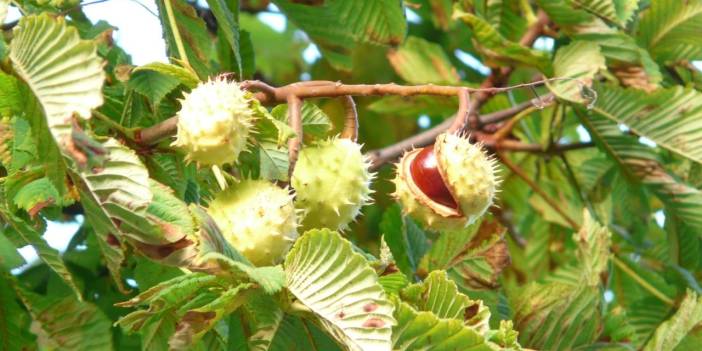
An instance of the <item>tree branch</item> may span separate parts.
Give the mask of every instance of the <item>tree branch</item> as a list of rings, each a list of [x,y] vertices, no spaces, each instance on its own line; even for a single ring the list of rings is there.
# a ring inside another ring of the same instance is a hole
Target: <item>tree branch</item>
[[[294,95],[290,95],[287,99],[288,109],[288,118],[290,126],[296,134],[296,136],[289,139],[288,144],[289,167],[287,171],[291,177],[299,154],[299,150],[302,142],[303,133],[301,113],[302,103],[302,99]]]
[[[370,157],[372,164],[371,168],[376,169],[388,162],[394,161],[398,158],[406,151],[416,147],[423,147],[432,143],[438,135],[447,130],[453,122],[453,118],[449,118],[440,124],[428,130],[410,137],[392,145],[379,149],[370,151],[366,154]],[[482,124],[496,123],[508,119],[530,107],[533,106],[532,100],[507,109],[479,117],[479,123]]]

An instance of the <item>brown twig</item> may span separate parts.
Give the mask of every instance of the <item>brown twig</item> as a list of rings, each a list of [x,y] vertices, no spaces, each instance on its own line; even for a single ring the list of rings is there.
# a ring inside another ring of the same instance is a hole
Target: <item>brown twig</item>
[[[384,164],[393,161],[398,158],[406,151],[416,147],[423,147],[433,142],[437,136],[449,128],[453,122],[453,118],[449,118],[440,124],[428,130],[405,139],[399,142],[381,149],[373,150],[367,153],[371,160],[372,164],[371,168],[375,170]],[[511,108],[484,115],[479,118],[481,124],[496,123],[510,118],[533,105],[530,101],[515,106]],[[473,108],[475,108],[475,101],[473,101]]]
[[[288,96],[293,95],[301,99],[311,98],[351,96],[390,95],[408,96],[417,95],[430,95],[453,96],[464,90],[470,93],[475,93],[471,104],[472,112],[468,115],[469,120],[475,120],[476,124],[485,123],[494,123],[505,118],[510,118],[514,114],[495,115],[493,119],[480,120],[475,115],[483,103],[493,94],[519,88],[536,86],[554,79],[549,79],[506,87],[498,87],[511,72],[512,67],[506,67],[489,76],[478,88],[469,88],[457,86],[426,85],[404,86],[395,84],[351,85],[346,85],[339,82],[319,81],[300,82],[276,88],[259,81],[246,81],[241,83],[243,88],[254,88],[260,91],[254,95],[261,103],[269,105],[277,103],[287,102]],[[161,123],[137,132],[141,145],[151,145],[161,139],[176,133],[176,124],[173,117]],[[543,28],[549,21],[544,11],[540,11],[537,18],[537,22],[530,26],[527,31],[520,40],[521,45],[530,46],[542,32]],[[424,132],[416,143],[414,137],[403,141],[401,145],[393,145],[390,159],[394,159],[405,150],[415,144],[422,142],[426,143]],[[442,124],[430,130],[434,138],[442,131],[448,128],[452,122],[448,121],[447,125]],[[393,150],[402,150],[399,152]]]
[[[147,128],[140,129],[135,131],[135,142],[141,145],[146,146],[153,145],[168,136],[174,135],[177,131],[178,118],[174,116],[152,126]]]
[[[358,116],[356,106],[354,101],[351,96],[344,96],[343,99],[345,110],[345,114],[344,127],[341,134],[342,138],[350,139],[355,142],[358,138]]]
[[[503,164],[508,168],[516,175],[526,182],[530,188],[545,200],[549,206],[561,216],[576,232],[579,228],[579,224],[562,209],[564,208],[554,200],[535,182],[529,178],[525,171],[513,163],[510,159],[500,152],[498,152],[497,155]]]
[[[286,102],[288,95],[295,95],[302,99],[313,98],[333,98],[347,95],[356,96],[384,96],[388,95],[405,96],[425,95],[448,96],[456,96],[463,90],[472,93],[487,94],[487,96],[516,89],[542,85],[552,81],[568,79],[569,78],[548,78],[541,80],[504,87],[484,86],[477,88],[428,84],[422,85],[399,85],[394,83],[382,84],[343,84],[339,82],[320,81],[300,82],[274,88],[274,94],[267,92],[256,92],[255,96],[263,105],[271,105]],[[242,86],[251,86],[264,83],[254,81],[250,82],[242,82]]]
[[[472,105],[470,99],[470,95],[467,89],[463,88],[458,91],[459,105],[457,113],[448,129],[448,132],[453,133],[459,133],[463,132],[468,124],[468,119],[472,114]]]
[[[296,134],[296,136],[288,140],[289,167],[288,171],[290,176],[292,175],[298,156],[300,147],[302,142],[303,134],[301,113],[302,105],[302,99],[294,95],[289,95],[287,99],[288,109],[288,120],[290,126]]]

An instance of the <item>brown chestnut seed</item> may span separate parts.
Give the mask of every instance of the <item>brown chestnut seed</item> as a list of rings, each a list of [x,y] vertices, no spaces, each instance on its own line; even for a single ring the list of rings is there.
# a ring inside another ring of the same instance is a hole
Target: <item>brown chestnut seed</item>
[[[458,209],[458,205],[446,185],[440,173],[434,150],[434,146],[430,145],[422,149],[412,161],[410,165],[410,171],[414,182],[421,191],[429,198],[438,203],[456,210]]]

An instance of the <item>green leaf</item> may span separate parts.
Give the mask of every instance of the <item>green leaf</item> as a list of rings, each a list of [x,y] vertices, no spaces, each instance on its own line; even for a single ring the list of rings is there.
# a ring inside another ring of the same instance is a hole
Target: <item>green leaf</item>
[[[177,324],[176,331],[169,339],[169,345],[172,350],[189,350],[191,346],[198,342],[206,333],[213,328],[215,324],[225,316],[231,313],[242,305],[246,301],[245,294],[253,288],[254,284],[242,284],[225,291],[214,300],[200,307],[187,311]]]
[[[601,293],[597,287],[587,286],[575,286],[564,283],[551,283],[546,285],[542,284],[531,284],[511,300],[514,313],[513,321],[516,329],[520,331],[519,342],[523,345],[530,348],[553,350],[572,349],[589,344],[595,341],[601,327],[600,310],[602,302]]]
[[[598,71],[606,69],[605,60],[601,53],[598,45],[592,42],[582,41],[573,41],[568,45],[560,48],[556,54],[553,64],[554,68],[554,77],[563,78],[568,78],[578,80],[556,81],[549,84],[550,89],[560,98],[575,102],[591,104],[596,101],[583,96],[583,89],[588,89],[595,75]]]
[[[35,229],[22,219],[9,212],[2,203],[4,202],[4,194],[0,198],[0,219],[16,232],[24,245],[32,245],[36,250],[40,259],[64,281],[73,291],[79,300],[81,299],[80,290],[76,284],[71,274],[68,270],[58,251],[49,246],[48,244]]]
[[[234,55],[240,80],[243,76],[243,64],[240,52],[239,23],[238,25],[238,13],[233,13],[224,0],[206,0],[209,6],[218,23],[218,32],[223,34],[229,45]],[[238,0],[236,0],[234,6],[238,11]]]
[[[22,109],[22,103],[23,101],[17,79],[0,71],[0,117],[10,117],[11,115],[20,113]]]
[[[520,64],[534,67],[548,75],[552,70],[550,62],[544,53],[520,45],[505,38],[492,26],[483,19],[471,13],[465,12],[460,9],[460,6],[455,5],[453,17],[462,21],[472,28],[474,36],[474,43],[478,49],[485,58],[485,63],[492,67],[497,67],[515,64]]]
[[[29,165],[38,157],[37,146],[32,135],[32,131],[29,123],[26,119],[20,118],[15,118],[10,121],[10,125],[11,131],[8,130],[7,137],[12,137],[10,151],[11,161],[6,168],[11,176],[26,170],[28,165]]]
[[[244,306],[245,314],[251,326],[251,335],[248,341],[248,349],[252,351],[269,351],[310,350],[314,349],[321,350],[340,350],[339,346],[330,338],[322,333],[315,325],[292,314],[286,313],[282,310],[273,296],[259,295],[252,295]]]
[[[149,182],[148,173],[139,159],[133,151],[123,146],[113,139],[109,139],[103,145],[106,152],[106,161],[101,167],[83,170],[79,173],[70,173],[79,191],[82,205],[85,210],[86,221],[92,226],[98,238],[98,244],[112,276],[120,289],[125,290],[122,283],[120,269],[125,256],[119,244],[127,234],[128,226],[121,227],[121,223],[130,223],[134,217],[144,216],[148,205],[153,200],[153,195],[148,186]],[[148,230],[149,225],[142,225],[141,230]]]
[[[698,1],[653,0],[650,6],[642,16],[638,28],[638,40],[640,44],[648,49],[657,61],[693,60],[702,58],[702,43],[697,39],[702,28],[702,4]]]
[[[189,64],[201,79],[205,79],[215,73],[210,61],[215,55],[215,45],[205,23],[197,14],[194,7],[187,2],[182,0],[170,0],[172,4],[175,19],[179,33],[183,43]],[[180,57],[175,40],[172,24],[168,19],[163,2],[162,0],[156,1],[159,10],[159,14],[163,28],[168,50],[169,57],[178,57],[183,62],[187,58]]]
[[[406,97],[398,96],[388,96],[377,99],[368,105],[368,109],[379,114],[405,116],[413,119],[420,115],[425,114],[431,116],[449,116],[455,112],[457,108],[457,104],[443,97],[429,96],[424,96],[423,95]]]
[[[399,205],[394,205],[385,211],[383,218],[380,224],[380,228],[383,233],[383,237],[391,251],[396,264],[409,280],[414,280],[416,271],[419,266],[419,261],[424,255],[428,248],[427,239],[424,232],[409,218],[403,217]]]
[[[262,140],[270,142],[275,142],[279,146],[283,146],[291,137],[295,136],[295,131],[291,128],[287,122],[287,117],[283,115],[274,116],[250,94],[253,109],[256,117],[259,121],[258,125],[259,131],[258,140]]]
[[[316,138],[322,138],[326,137],[333,127],[330,119],[323,110],[314,104],[304,101],[301,111],[303,128],[303,135],[310,135]],[[288,111],[287,104],[281,104],[272,109],[271,114],[274,118],[288,125]]]
[[[688,333],[702,322],[702,298],[698,297],[696,293],[688,291],[676,313],[666,321],[660,324],[651,338],[643,349],[647,351],[660,350],[673,350]]]
[[[613,121],[624,124],[637,134],[650,139],[665,148],[689,158],[702,164],[702,93],[677,86],[669,89],[659,89],[652,93],[647,93],[639,90],[618,88],[605,85],[597,85],[595,89],[599,96],[594,111],[603,116]]]
[[[258,152],[260,163],[260,176],[262,179],[288,181],[288,166],[289,168],[288,152],[287,148],[279,147],[276,143],[266,142],[261,142],[253,152]]]
[[[445,271],[432,271],[424,281],[420,284],[415,284],[404,289],[401,294],[403,301],[407,302],[418,311],[427,311],[432,313],[437,317],[441,319],[454,319],[463,321],[464,324],[474,329],[482,335],[489,330],[490,310],[479,300],[472,300],[467,296],[458,292],[458,288],[454,282],[448,278]]]
[[[426,83],[457,85],[460,81],[459,75],[441,46],[435,43],[432,43],[420,37],[410,36],[399,48],[388,51],[388,58],[394,69],[403,79],[409,83],[420,84],[428,84]]]
[[[350,0],[326,1],[314,4],[300,4],[290,0],[275,0],[274,2],[286,15],[289,20],[308,34],[311,39],[318,45],[325,58],[335,67],[339,69],[351,69],[351,63],[350,54],[357,44],[368,43],[386,45],[397,45],[403,41],[407,28],[402,3],[394,0],[380,0],[369,2],[362,2]]]
[[[48,178],[41,178],[24,185],[15,195],[13,201],[19,208],[23,209],[33,216],[36,215],[39,210],[56,202],[59,197],[59,193]]]
[[[560,350],[574,348],[592,343],[598,336],[602,322],[601,317],[602,294],[600,274],[606,271],[609,262],[610,238],[609,231],[591,218],[588,211],[584,211],[583,224],[579,232],[574,234],[574,240],[578,246],[578,263],[580,279],[564,282],[553,282],[546,284],[533,283],[518,293],[511,301],[514,312],[514,324],[520,332],[520,343],[531,348]]]
[[[25,264],[26,262],[22,256],[20,255],[15,246],[5,234],[3,229],[3,231],[0,235],[0,269],[9,270],[19,267]]]
[[[12,285],[11,279],[4,269],[0,271],[0,350],[7,351],[18,351],[30,349],[33,342],[29,337],[27,330],[29,327],[29,320],[25,311],[18,303]],[[0,241],[4,239],[0,234]],[[2,5],[2,1],[0,1],[0,8]]]
[[[310,43],[296,35],[297,28],[289,23],[283,32],[278,32],[255,16],[247,13],[241,13],[239,17],[240,21],[240,27],[250,33],[250,56],[255,56],[255,71],[259,72],[272,81],[280,84],[298,81],[301,73],[307,65],[303,58],[302,53]],[[242,56],[246,57],[244,49],[246,48],[243,34],[242,36]],[[279,55],[284,51],[287,55]]]
[[[248,281],[257,284],[267,294],[274,294],[280,291],[285,286],[285,273],[281,266],[254,267],[248,261],[244,262],[232,259],[215,252],[202,255],[201,261],[208,261],[213,260],[223,267],[226,274],[233,276],[235,281],[244,282]]]
[[[91,117],[91,110],[101,105],[103,101],[101,91],[105,77],[102,59],[97,55],[96,44],[91,41],[80,40],[77,30],[73,27],[68,26],[62,17],[53,19],[47,13],[37,16],[33,15],[22,17],[14,32],[14,37],[10,45],[11,50],[10,58],[17,73],[29,86],[43,108],[51,132],[60,147],[64,150],[71,137],[72,126],[71,122],[74,115],[87,119]]]
[[[636,138],[630,135],[623,135],[615,123],[598,114],[591,114],[586,118],[581,114],[579,114],[580,119],[588,129],[593,138],[610,157],[618,163],[622,172],[629,177],[635,177],[655,194],[666,206],[666,214],[677,226],[676,231],[680,233],[699,232],[702,228],[702,219],[698,214],[702,209],[702,191],[679,181],[663,169],[660,160],[651,148],[640,144]],[[629,104],[622,99],[616,99],[618,108],[624,113],[628,112]],[[680,242],[672,242],[671,247],[680,247]]]
[[[395,317],[398,322],[397,326],[393,328],[392,336],[393,350],[468,350],[483,351],[494,350],[486,342],[482,335],[475,329],[465,326],[461,320],[455,319],[442,319],[427,311],[417,311],[408,304],[395,297],[391,298],[395,304]]]
[[[504,239],[505,228],[494,220],[485,220],[460,231],[445,232],[435,241],[428,253],[422,260],[420,267],[425,271],[446,270],[453,276],[459,277],[463,286],[478,290],[494,288],[498,286],[497,280],[501,272],[510,262],[509,254]]]
[[[625,25],[638,7],[639,0],[573,0],[572,2],[573,6],[577,6],[610,22],[615,23],[621,26]]]
[[[70,297],[59,300],[46,297],[42,297],[30,292],[25,292],[20,296],[36,324],[32,329],[38,336],[38,345],[42,349],[77,350],[113,350],[113,346],[111,329],[112,323],[98,307],[91,303],[77,301]]]
[[[578,263],[582,269],[583,278],[588,286],[597,286],[600,282],[600,274],[606,271],[610,258],[611,234],[607,228],[595,221],[587,210],[583,210],[583,223],[578,233],[574,234],[574,240],[578,247],[577,256],[578,254]]]
[[[374,271],[360,254],[353,252],[351,244],[337,233],[329,230],[313,230],[305,233],[294,245],[284,263],[288,289],[300,302],[311,310],[322,327],[337,340],[353,350],[390,349],[391,328],[396,323],[392,316],[393,306],[387,299]]]
[[[410,284],[405,274],[398,272],[394,273],[388,274],[380,276],[378,280],[379,283],[383,288],[387,294],[391,295],[395,295],[399,294],[400,290]]]
[[[175,79],[185,86],[191,89],[196,87],[200,81],[198,77],[191,71],[187,69],[177,65],[159,62],[154,62],[137,67],[133,69],[132,73],[135,73],[143,71],[148,71],[157,72]],[[139,92],[148,97],[150,93]],[[137,83],[129,83],[133,85]]]
[[[133,72],[128,83],[129,87],[149,99],[154,110],[157,109],[161,101],[168,94],[180,85],[180,81],[172,76],[161,73],[155,70],[140,70]]]
[[[586,10],[577,5],[584,0],[578,2],[570,0],[537,0],[537,4],[548,14],[549,18],[560,26],[566,34],[570,35],[583,32],[608,32],[612,30],[602,20]]]

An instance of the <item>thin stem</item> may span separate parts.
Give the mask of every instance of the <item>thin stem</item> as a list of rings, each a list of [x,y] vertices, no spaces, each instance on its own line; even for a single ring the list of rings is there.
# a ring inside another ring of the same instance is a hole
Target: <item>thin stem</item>
[[[675,302],[670,298],[656,288],[639,275],[626,264],[619,259],[618,257],[613,255],[612,259],[615,265],[618,267],[631,278],[635,281],[643,288],[653,295],[666,304],[670,306],[675,306]]]
[[[469,90],[465,88],[462,88],[458,90],[457,96],[458,94],[459,106],[454,121],[448,129],[448,133],[460,133],[465,130],[465,129],[468,124],[468,120],[472,113],[472,108],[473,104],[471,103]]]
[[[135,141],[142,145],[153,145],[157,143],[164,138],[175,134],[177,131],[178,117],[172,117],[157,124],[147,128],[140,129],[135,132]]]
[[[96,110],[92,110],[92,116],[107,124],[109,128],[116,131],[125,138],[131,141],[135,141],[135,132],[126,128],[120,124],[114,121],[109,117]]]
[[[302,318],[301,317],[302,324],[309,341],[312,348],[312,350],[317,351],[318,349],[314,340],[314,338],[310,331],[306,320]]]
[[[290,95],[287,100],[288,106],[288,121],[290,126],[296,134],[296,136],[288,140],[289,167],[288,171],[290,176],[292,175],[299,154],[299,150],[302,142],[303,134],[301,113],[302,103],[302,99],[294,95]]]
[[[530,188],[543,198],[552,209],[558,213],[574,230],[578,230],[579,226],[576,221],[566,214],[562,207],[545,192],[538,184],[528,177],[525,171],[515,164],[507,157],[498,151],[497,155],[505,166],[507,167],[515,174],[528,184]]]
[[[345,112],[344,127],[340,137],[350,139],[355,142],[357,141],[358,137],[358,116],[356,106],[354,101],[351,96],[344,96],[343,100],[345,108]]]
[[[169,24],[173,33],[174,38],[179,55],[180,59],[184,62],[189,66],[190,65],[182,39],[180,33],[175,17],[174,12],[172,6],[172,0],[164,0],[165,9],[168,17]]]
[[[494,138],[498,143],[507,137],[511,132],[517,123],[523,118],[527,116],[537,109],[535,106],[530,106],[530,107],[520,112],[516,115],[510,119],[494,134]]]
[[[139,5],[140,6],[155,17],[158,18],[159,18],[158,14],[154,12],[144,4],[140,1],[138,0],[130,0],[133,2]]]
[[[368,152],[369,157],[371,158],[372,164],[371,168],[375,170],[384,164],[395,160],[406,151],[416,147],[423,147],[432,143],[438,135],[447,130],[454,120],[451,117],[440,124],[428,130],[405,139],[392,145],[379,149]],[[525,102],[511,108],[482,116],[480,119],[482,123],[495,123],[511,117],[529,107],[533,105],[529,102]],[[475,103],[472,108],[476,108]]]
[[[81,3],[77,5],[67,9],[61,12],[61,15],[65,15],[72,11],[73,10],[89,6],[91,5],[103,3],[108,1],[110,0],[97,0],[89,2]]]
[[[248,80],[240,83],[241,88],[245,90],[257,90],[271,96],[275,96],[275,88],[264,82],[256,80]]]
[[[588,208],[592,214],[596,216],[596,213],[592,205],[588,200],[586,195],[576,178],[575,173],[569,163],[565,155],[561,154],[559,157],[563,163],[566,171],[567,178],[578,194],[581,200]]]

